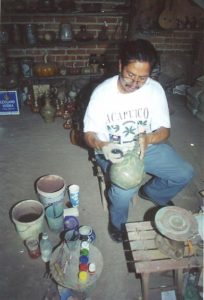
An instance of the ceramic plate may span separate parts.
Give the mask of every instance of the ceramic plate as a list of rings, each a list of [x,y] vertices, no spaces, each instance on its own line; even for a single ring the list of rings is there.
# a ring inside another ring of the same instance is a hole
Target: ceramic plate
[[[191,238],[198,233],[198,228],[196,220],[192,213],[182,208],[174,206],[175,207],[164,207],[160,209],[159,210],[156,214],[155,217],[155,223],[158,230],[165,236],[173,240],[180,241],[185,241]]]

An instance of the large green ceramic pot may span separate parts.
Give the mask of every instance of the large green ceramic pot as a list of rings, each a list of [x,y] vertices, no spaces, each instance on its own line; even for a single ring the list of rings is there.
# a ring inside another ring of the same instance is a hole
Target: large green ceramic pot
[[[144,161],[140,159],[138,154],[136,150],[134,149],[133,151],[129,151],[124,157],[123,161],[119,163],[113,164],[111,165],[110,172],[110,179],[112,183],[118,186],[123,189],[129,189],[137,187],[141,182],[144,176]]]

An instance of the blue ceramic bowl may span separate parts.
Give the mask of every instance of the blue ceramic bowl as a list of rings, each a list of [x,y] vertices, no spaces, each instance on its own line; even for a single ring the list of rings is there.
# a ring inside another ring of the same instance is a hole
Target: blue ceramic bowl
[[[73,216],[66,216],[64,219],[64,229],[67,230],[75,230],[79,228],[79,222],[77,218]]]

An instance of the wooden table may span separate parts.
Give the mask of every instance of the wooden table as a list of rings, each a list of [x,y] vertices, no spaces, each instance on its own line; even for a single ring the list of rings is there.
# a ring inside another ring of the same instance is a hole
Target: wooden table
[[[136,273],[141,275],[142,287],[143,300],[149,300],[149,284],[150,274],[159,272],[168,271],[174,271],[175,275],[175,282],[178,298],[176,299],[183,299],[182,295],[183,281],[183,270],[188,269],[194,267],[202,267],[202,251],[197,251],[197,246],[193,247],[193,249],[190,254],[188,245],[185,246],[184,257],[178,260],[172,259],[165,255],[160,252],[156,246],[154,241],[156,234],[156,232],[154,224],[148,221],[140,222],[126,223],[125,226],[127,234],[127,241],[129,246],[129,250],[124,247],[126,258],[131,256],[126,254],[131,250],[131,255],[132,259],[130,260],[134,264]]]
[[[52,254],[50,262],[50,270],[53,277],[58,284],[63,287],[79,291],[87,291],[88,288],[92,287],[99,277],[102,271],[103,267],[103,258],[101,253],[98,248],[91,244],[89,250],[89,262],[94,262],[96,265],[96,273],[88,276],[88,279],[86,283],[80,283],[78,279],[79,268],[80,246],[80,241],[78,241],[75,251],[70,251],[65,243],[63,243],[58,247],[55,250]]]

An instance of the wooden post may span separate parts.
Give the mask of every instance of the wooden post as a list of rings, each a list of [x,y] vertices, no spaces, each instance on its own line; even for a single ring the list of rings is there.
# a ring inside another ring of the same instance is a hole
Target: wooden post
[[[149,273],[143,273],[141,274],[142,284],[142,292],[143,300],[148,300],[149,292]]]

